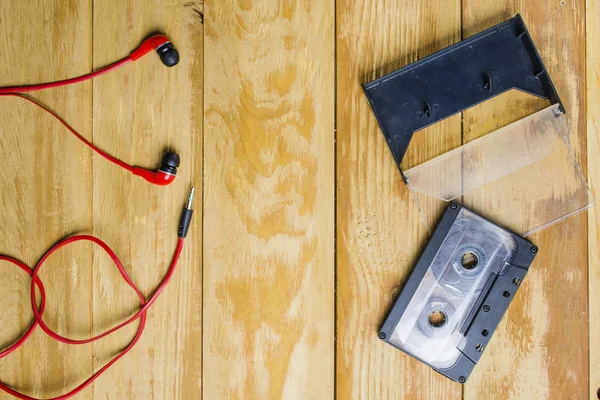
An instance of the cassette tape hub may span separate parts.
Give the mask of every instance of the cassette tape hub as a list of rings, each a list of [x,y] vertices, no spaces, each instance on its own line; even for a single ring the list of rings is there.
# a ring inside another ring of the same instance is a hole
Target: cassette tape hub
[[[537,247],[527,240],[496,225],[458,204],[451,204],[446,210],[399,297],[379,332],[380,339],[429,365],[435,370],[456,381],[464,383],[481,356],[491,337],[528,270],[537,252]]]

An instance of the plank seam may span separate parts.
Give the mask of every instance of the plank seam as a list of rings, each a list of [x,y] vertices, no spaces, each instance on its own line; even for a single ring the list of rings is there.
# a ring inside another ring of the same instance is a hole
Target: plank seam
[[[202,239],[202,243],[200,251],[201,267],[201,314],[200,318],[201,330],[201,340],[200,347],[201,351],[200,366],[200,400],[204,399],[204,357],[205,353],[204,348],[204,341],[205,329],[204,322],[205,308],[204,264],[204,244],[205,208],[205,173],[206,169],[205,160],[205,134],[206,129],[205,125],[206,119],[204,115],[205,105],[206,107],[205,83],[206,59],[205,55],[206,41],[205,29],[206,15],[206,11],[203,6],[202,13],[202,87],[202,144],[201,148],[202,160],[201,183],[201,196],[202,202],[201,225],[200,231]]]
[[[333,290],[334,299],[333,340],[333,398],[337,400],[337,392],[338,388],[337,375],[338,362],[337,361],[338,351],[337,346],[338,324],[338,295],[337,291],[338,283],[338,263],[337,240],[338,203],[337,202],[338,179],[337,138],[337,121],[338,115],[337,111],[338,89],[338,70],[337,66],[338,58],[337,37],[338,39],[337,24],[337,0],[333,0],[333,28],[334,70],[333,98],[334,104],[333,110],[334,118],[333,124],[334,128],[333,137],[334,142],[333,151],[334,155],[333,167],[334,191],[333,195],[334,213],[333,240],[334,281]]]
[[[90,48],[91,70],[93,71],[95,65],[94,60],[94,8],[95,0],[90,0]],[[95,234],[94,201],[95,194],[94,181],[94,163],[92,158],[90,162],[91,176],[91,181],[90,185],[91,189],[91,199],[90,203],[91,209],[91,228],[92,234]],[[94,143],[94,112],[95,108],[94,89],[94,80],[90,81],[91,89],[91,118],[90,141]],[[91,333],[90,337],[93,336],[94,330],[94,290],[91,290],[91,322],[90,327]],[[92,358],[91,356],[91,367],[93,373],[95,371],[96,347],[92,342],[91,347]],[[92,268],[94,263],[95,253],[95,247],[91,245],[91,252]],[[92,400],[95,398],[95,384],[93,383],[89,390],[91,394]],[[92,269],[90,286],[94,289],[94,273]]]

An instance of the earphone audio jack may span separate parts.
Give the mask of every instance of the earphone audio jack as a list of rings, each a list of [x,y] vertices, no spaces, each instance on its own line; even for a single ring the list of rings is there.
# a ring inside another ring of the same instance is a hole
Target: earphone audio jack
[[[192,207],[194,196],[194,188],[192,185],[189,195],[187,203],[180,218],[178,229],[178,236],[181,238],[185,238],[189,229],[191,222],[193,212]]]

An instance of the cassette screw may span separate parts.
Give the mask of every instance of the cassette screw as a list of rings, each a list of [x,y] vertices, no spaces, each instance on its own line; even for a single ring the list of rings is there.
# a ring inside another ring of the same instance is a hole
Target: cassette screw
[[[484,305],[483,310],[485,312],[489,312],[490,310],[490,306],[488,305]]]
[[[466,378],[464,376],[460,376],[459,378],[459,382],[461,383],[465,383],[466,382]]]
[[[457,208],[457,204],[453,203],[454,204],[451,204],[450,208],[452,209],[456,209]]]
[[[531,246],[530,251],[535,254],[535,252],[536,254],[538,250],[537,246]]]
[[[379,338],[382,339],[382,340],[386,338],[386,334],[384,332],[380,332],[379,334]]]

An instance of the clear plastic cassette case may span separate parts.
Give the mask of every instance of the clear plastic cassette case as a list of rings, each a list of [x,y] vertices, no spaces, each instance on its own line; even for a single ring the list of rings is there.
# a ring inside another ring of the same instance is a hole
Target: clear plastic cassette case
[[[426,224],[431,228],[446,204],[451,201],[458,202],[516,233],[526,236],[592,206],[594,201],[584,176],[570,146],[565,114],[561,112],[558,104],[549,107],[415,167],[405,171],[406,180]]]

